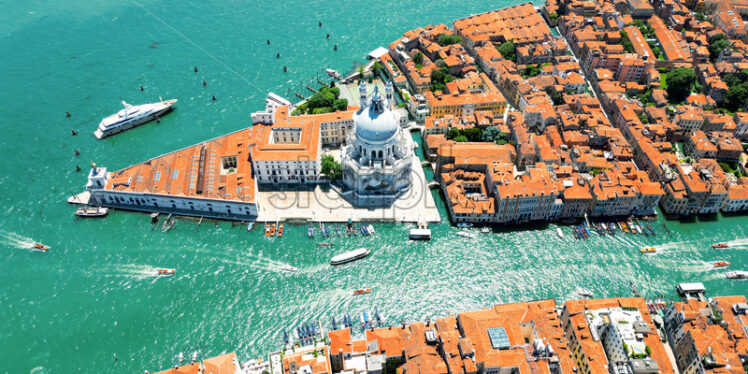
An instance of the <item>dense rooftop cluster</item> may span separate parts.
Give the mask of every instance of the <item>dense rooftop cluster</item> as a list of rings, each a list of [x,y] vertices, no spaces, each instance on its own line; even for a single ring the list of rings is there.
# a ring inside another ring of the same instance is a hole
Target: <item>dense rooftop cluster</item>
[[[540,12],[528,3],[456,20],[452,31],[444,24],[411,30],[390,45],[390,53],[382,57],[391,79],[399,80],[398,86],[411,114],[424,126],[424,144],[448,202],[453,221],[494,223],[575,219],[583,216],[652,215],[659,204],[668,216],[748,211],[748,185],[742,141],[748,140],[748,72],[746,29],[740,15],[748,13],[748,6],[741,1],[635,0],[598,1],[548,0]],[[461,45],[439,43],[446,36],[453,42],[458,35]],[[548,24],[554,26],[559,35],[555,37]]]
[[[254,374],[266,370],[275,374],[326,373],[376,373],[469,374],[473,373],[556,374],[627,374],[686,373],[690,374],[745,373],[744,364],[748,358],[748,305],[744,296],[730,296],[701,301],[647,303],[643,298],[618,298],[571,300],[558,305],[553,299],[497,305],[485,309],[396,326],[375,327],[373,322],[363,327],[352,326],[330,331],[325,339],[307,345],[289,344],[281,351],[270,355],[272,365],[254,360],[240,367],[233,354],[221,356],[221,370],[211,369],[214,373]],[[197,363],[162,372],[167,373],[200,373]],[[215,359],[205,360],[207,366],[218,367]]]

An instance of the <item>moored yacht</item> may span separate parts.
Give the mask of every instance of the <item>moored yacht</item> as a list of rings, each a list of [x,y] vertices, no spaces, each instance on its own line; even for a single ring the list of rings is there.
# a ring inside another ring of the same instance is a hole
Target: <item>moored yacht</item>
[[[177,101],[176,99],[169,100],[133,106],[123,101],[124,108],[118,112],[103,119],[94,133],[95,137],[99,139],[119,133],[151,121],[156,119],[161,115],[166,113],[171,110],[173,106]]]
[[[76,210],[75,214],[80,217],[100,217],[108,215],[108,208],[104,207],[96,206],[90,206],[88,207],[83,207]]]

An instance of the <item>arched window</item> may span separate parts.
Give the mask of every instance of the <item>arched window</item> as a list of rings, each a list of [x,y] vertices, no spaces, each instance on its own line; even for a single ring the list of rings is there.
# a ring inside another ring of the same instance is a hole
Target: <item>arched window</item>
[[[378,153],[378,157],[381,158],[383,158],[383,152],[380,150]]]
[[[373,160],[376,156],[376,151],[372,150],[371,153],[371,157]]]

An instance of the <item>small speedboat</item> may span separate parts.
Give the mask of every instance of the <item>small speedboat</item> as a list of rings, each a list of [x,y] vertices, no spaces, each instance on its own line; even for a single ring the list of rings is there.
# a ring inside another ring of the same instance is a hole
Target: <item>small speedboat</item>
[[[712,248],[727,248],[730,246],[726,243],[722,242],[720,243],[718,243],[712,244]]]
[[[158,268],[156,273],[160,276],[170,276],[175,274],[175,269],[162,268]]]
[[[715,268],[726,267],[730,265],[730,262],[726,261],[717,261],[713,263],[713,265]]]
[[[591,297],[593,296],[593,292],[588,289],[584,288],[579,288],[577,293],[578,293],[579,296],[586,297]]]
[[[640,250],[642,254],[655,253],[657,252],[656,248],[652,247],[647,247],[645,248],[641,248],[641,250]]]
[[[40,243],[36,243],[33,245],[33,249],[36,250],[45,252],[49,250],[51,248],[48,246],[44,245]]]
[[[281,270],[286,271],[293,272],[298,271],[298,268],[294,267],[290,265],[285,264],[280,267]]]
[[[364,289],[360,289],[353,291],[353,295],[361,295],[366,294],[372,291],[370,290],[372,289],[366,288]]]
[[[560,229],[562,228],[556,228],[556,232],[559,238],[564,238],[564,234],[562,230]]]
[[[483,227],[482,229],[481,227],[481,233],[485,234],[489,234],[491,231],[491,229],[487,227]]]
[[[326,242],[321,242],[323,243],[318,243],[318,246],[325,247],[329,247],[333,245],[332,243]]]
[[[459,231],[458,233],[457,231],[457,235],[468,238],[473,238],[475,237],[474,234],[467,232],[463,231]]]
[[[95,207],[91,206],[89,207],[84,207],[78,208],[75,212],[76,215],[80,217],[100,217],[108,215],[108,208],[104,207]]]

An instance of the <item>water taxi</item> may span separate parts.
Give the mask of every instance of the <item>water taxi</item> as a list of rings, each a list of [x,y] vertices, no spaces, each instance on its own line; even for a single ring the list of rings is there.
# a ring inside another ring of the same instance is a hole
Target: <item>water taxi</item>
[[[271,224],[267,223],[265,225],[265,236],[270,236],[270,225]]]
[[[364,289],[360,289],[353,291],[353,295],[361,295],[366,294],[372,291],[370,290],[372,289],[366,288]]]
[[[108,215],[108,208],[104,207],[95,207],[90,206],[78,208],[75,212],[76,215],[80,217],[100,217]]]
[[[726,243],[723,242],[719,243],[712,244],[712,248],[716,248],[714,249],[721,248],[727,248],[730,246]]]
[[[713,265],[715,268],[726,267],[730,265],[730,262],[726,261],[716,261],[718,262],[714,262]]]
[[[162,268],[158,268],[156,274],[159,276],[170,276],[175,274],[175,269]]]
[[[44,245],[40,243],[36,243],[33,245],[33,249],[36,250],[44,252],[48,251],[51,248],[48,246]]]
[[[284,229],[284,225],[282,224],[279,225],[278,233],[278,237],[282,237]]]
[[[748,279],[748,271],[743,271],[739,270],[737,271],[733,271],[725,273],[725,276],[729,279]]]
[[[276,229],[276,225],[275,224],[271,224],[270,229],[269,236],[275,236]]]
[[[652,253],[656,253],[656,248],[652,247],[647,247],[645,248],[641,248],[641,250],[640,250],[642,254]]]
[[[339,265],[367,257],[370,253],[369,249],[360,248],[355,250],[351,251],[332,257],[330,261],[330,265]]]

